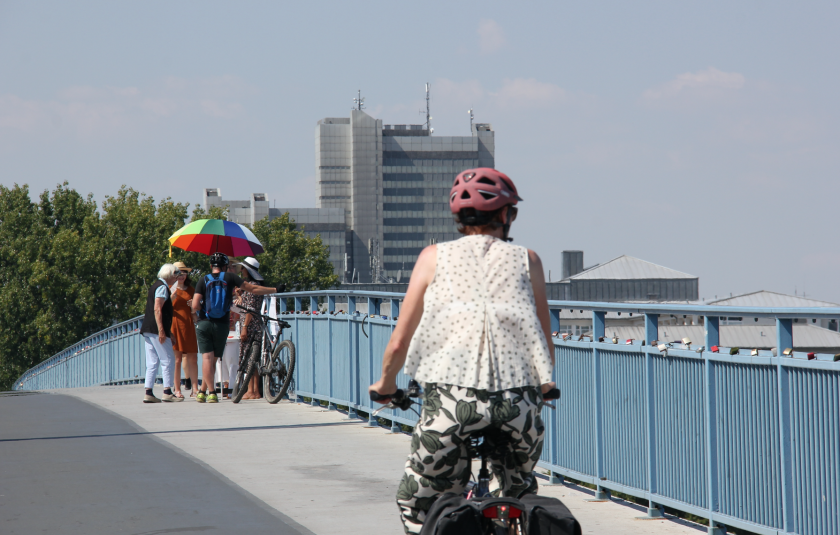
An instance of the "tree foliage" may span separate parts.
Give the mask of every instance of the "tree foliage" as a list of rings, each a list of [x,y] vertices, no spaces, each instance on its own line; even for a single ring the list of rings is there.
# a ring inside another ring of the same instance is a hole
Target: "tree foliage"
[[[161,264],[179,260],[204,272],[209,269],[206,255],[173,248],[171,257],[167,238],[186,223],[189,205],[173,202],[169,197],[156,203],[153,198],[124,186],[112,197],[107,195],[100,209],[91,195],[83,197],[64,183],[32,200],[27,185],[0,186],[0,389],[8,389],[16,378],[27,369],[92,333],[143,313],[148,286],[153,283]],[[337,280],[328,261],[328,252],[319,239],[307,239],[286,216],[259,222],[254,230],[267,251],[259,257],[268,282],[288,282],[294,288],[317,289],[335,285]],[[227,219],[227,209],[214,207],[207,213],[199,206],[192,211],[192,220],[207,218]]]
[[[296,229],[296,225],[287,213],[272,220],[264,219],[256,222],[252,230],[263,245],[265,252],[256,258],[260,263],[260,272],[266,279],[267,284],[285,283],[289,291],[295,290],[300,291],[322,289],[334,287],[339,283],[339,278],[334,273],[333,267],[329,260],[329,249],[324,246],[320,237],[308,238],[303,232]]]

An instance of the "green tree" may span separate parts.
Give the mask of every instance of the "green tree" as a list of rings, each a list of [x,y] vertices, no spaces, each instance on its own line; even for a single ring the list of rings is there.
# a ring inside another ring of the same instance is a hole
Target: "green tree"
[[[0,187],[0,338],[0,388],[8,388],[20,373],[93,331],[100,329],[110,321],[96,286],[104,271],[97,261],[95,241],[100,229],[96,205],[91,197],[83,198],[64,183],[51,194],[45,191],[37,204],[30,200],[28,186]]]
[[[108,270],[108,276],[101,281],[104,290],[110,297],[111,314],[119,322],[143,313],[145,306],[147,289],[155,280],[160,267],[165,263],[178,260],[174,255],[170,259],[168,238],[184,225],[188,211],[188,205],[172,202],[168,197],[156,205],[153,198],[123,186],[114,197],[108,196],[103,204],[102,227],[100,246],[101,260]]]
[[[253,231],[264,247],[265,252],[257,257],[261,265],[260,270],[268,284],[286,283],[289,291],[328,289],[337,286],[339,279],[334,273],[333,267],[329,260],[329,250],[322,242],[320,236],[309,238],[301,231],[296,230],[297,226],[287,213],[272,220],[264,219],[255,223]]]
[[[148,285],[153,283],[162,264],[179,260],[190,266],[206,272],[209,268],[206,255],[169,248],[168,238],[186,223],[189,205],[174,202],[168,198],[156,203],[153,198],[123,185],[114,197],[107,196],[99,209],[91,194],[84,198],[65,183],[41,194],[37,202],[33,202],[27,186],[0,187],[0,389],[8,389],[24,371],[83,338],[108,326],[144,313]],[[267,252],[258,256],[267,280],[274,283],[286,282],[290,289],[306,290],[331,288],[339,282],[328,260],[328,249],[319,238],[307,238],[286,215],[271,221],[261,220],[253,229]],[[197,206],[192,213],[192,220],[207,218],[228,219],[228,208],[213,207],[207,212]]]
[[[30,201],[28,187],[15,184],[11,189],[0,184],[0,385],[6,389],[28,365],[39,362],[44,356],[38,342],[37,329],[34,325],[39,306],[36,288],[30,282],[30,274],[33,265],[37,260],[40,247],[43,240],[41,235],[45,230],[41,224],[37,206]]]
[[[196,205],[192,213],[191,221],[196,221],[202,219],[211,219],[228,220],[229,216],[229,206],[219,207],[211,206],[209,211],[205,211],[203,207],[199,205]]]

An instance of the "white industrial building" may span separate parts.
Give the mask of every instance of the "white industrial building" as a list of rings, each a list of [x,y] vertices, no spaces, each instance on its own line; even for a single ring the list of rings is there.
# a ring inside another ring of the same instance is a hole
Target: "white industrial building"
[[[720,342],[722,346],[769,350],[775,346],[776,334],[775,320],[771,318],[731,316],[720,318]],[[702,304],[720,306],[772,308],[787,307],[840,307],[836,304],[807,298],[766,291],[758,291],[703,303],[682,301],[629,301],[641,304]],[[806,319],[794,319],[794,338],[797,350],[836,354],[840,352],[840,338],[837,321],[814,318]],[[664,341],[678,341],[687,338],[701,345],[705,335],[704,317],[691,315],[659,315],[659,338]],[[640,340],[644,339],[644,316],[640,314],[608,312],[606,316],[606,336],[611,337],[616,336],[622,341],[629,339]],[[592,328],[592,312],[564,308],[559,315],[559,332],[577,336],[590,333]]]

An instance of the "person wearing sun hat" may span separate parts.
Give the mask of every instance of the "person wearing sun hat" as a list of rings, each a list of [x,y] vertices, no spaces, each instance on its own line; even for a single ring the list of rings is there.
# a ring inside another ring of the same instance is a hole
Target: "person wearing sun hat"
[[[241,266],[249,273],[251,278],[255,281],[260,282],[264,281],[264,277],[259,273],[259,269],[260,265],[259,261],[252,257],[247,257],[240,263],[237,264]]]
[[[179,398],[184,397],[181,391],[181,383],[182,363],[187,381],[192,393],[190,397],[195,397],[197,381],[197,357],[198,349],[195,326],[198,317],[192,312],[191,304],[195,291],[189,277],[192,269],[182,262],[178,261],[173,264],[180,272],[176,282],[171,288],[171,296],[173,308],[172,333],[173,352],[175,357],[174,376],[174,395]]]
[[[252,337],[257,338],[261,335],[259,327],[250,314],[245,313],[240,332],[240,350],[239,361],[243,361],[249,346],[248,342]],[[237,264],[241,269],[241,275],[244,280],[260,285],[265,279],[259,272],[260,263],[254,257],[247,257],[241,262]],[[237,304],[259,311],[262,307],[263,297],[243,290],[238,300]],[[258,379],[255,373],[248,386],[248,390],[242,399],[260,399]]]

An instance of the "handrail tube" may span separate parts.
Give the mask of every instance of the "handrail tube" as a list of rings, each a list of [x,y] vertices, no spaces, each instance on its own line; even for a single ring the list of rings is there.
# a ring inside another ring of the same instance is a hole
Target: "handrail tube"
[[[840,318],[840,307],[743,307],[718,305],[635,303],[548,300],[550,310],[563,309],[606,312],[624,312],[640,314],[679,314],[718,317],[740,316],[749,317],[772,317],[796,319],[809,318]],[[354,296],[399,299],[404,298],[405,294],[393,292],[367,292],[355,290],[326,290],[317,292],[309,291],[290,292],[270,294],[278,298],[322,296]]]
[[[548,300],[549,309],[563,309],[608,312],[629,312],[641,314],[680,314],[702,316],[725,317],[737,316],[750,317],[772,317],[796,319],[801,318],[840,318],[840,307],[815,307],[811,308],[791,307],[747,307],[702,305],[654,304],[592,302],[588,301],[566,301]]]

